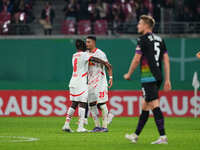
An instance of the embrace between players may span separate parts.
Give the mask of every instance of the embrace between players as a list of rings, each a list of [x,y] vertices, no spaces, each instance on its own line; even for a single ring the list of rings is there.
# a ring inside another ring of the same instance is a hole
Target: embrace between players
[[[165,75],[164,82],[164,91],[171,91],[170,70],[170,66],[168,53],[165,44],[164,40],[160,37],[152,33],[155,23],[154,19],[150,16],[146,15],[142,15],[137,26],[138,33],[142,35],[138,39],[138,41],[134,57],[129,68],[128,73],[124,74],[124,79],[129,80],[136,67],[140,64],[141,78],[141,82],[143,95],[142,106],[142,111],[139,118],[137,127],[135,131],[131,134],[126,134],[125,138],[129,140],[133,143],[137,143],[139,136],[148,120],[150,109],[153,113],[154,118],[160,137],[155,141],[151,144],[167,144],[168,140],[166,134],[164,124],[164,117],[161,111],[159,101],[159,95],[158,93],[163,80],[162,69],[162,64],[164,64],[164,71]],[[107,88],[107,84],[106,77],[104,69],[105,67],[108,69],[108,73],[110,77],[109,83],[112,87],[112,71],[111,66],[108,62],[104,53],[100,50],[96,48],[95,43],[96,39],[93,37],[88,37],[86,40],[87,49],[89,49],[89,53],[81,51],[74,54],[73,59],[73,64],[74,68],[72,78],[70,82],[70,98],[72,101],[72,105],[68,110],[66,122],[62,130],[70,131],[69,122],[78,104],[79,104],[79,123],[78,132],[85,132],[86,130],[83,126],[84,124],[82,119],[85,113],[85,108],[87,104],[87,100],[89,102],[90,110],[96,126],[93,131],[100,131],[104,132],[108,131],[107,127],[108,111],[106,104],[107,99],[108,101]],[[103,117],[103,128],[100,128],[100,125],[98,117],[98,110],[96,104],[100,105],[102,111]],[[78,60],[78,56],[83,59]],[[87,77],[88,75],[88,85],[87,82]],[[89,62],[89,69],[87,68]],[[88,71],[85,75],[84,73]],[[79,72],[75,73],[79,70]]]
[[[70,98],[72,103],[69,109],[68,109],[65,123],[62,129],[68,132],[74,132],[70,127],[70,121],[77,107],[78,107],[78,111],[79,119],[78,125],[77,132],[89,132],[85,127],[84,129],[85,120],[85,116],[87,116],[86,110],[89,104],[89,110],[91,113],[95,124],[95,128],[90,132],[108,132],[108,109],[106,103],[108,100],[108,86],[105,69],[106,67],[109,75],[109,89],[112,85],[113,80],[112,77],[112,68],[108,61],[106,56],[104,52],[97,48],[96,47],[96,37],[92,36],[86,37],[86,43],[80,39],[76,40],[76,44],[77,52],[73,56],[72,61],[73,67],[73,71],[71,79],[69,84]],[[102,127],[100,124],[98,107],[102,112]],[[112,120],[112,114],[111,117]]]

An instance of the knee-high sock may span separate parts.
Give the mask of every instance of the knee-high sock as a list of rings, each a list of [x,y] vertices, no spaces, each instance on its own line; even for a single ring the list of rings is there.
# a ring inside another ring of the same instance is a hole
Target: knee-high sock
[[[84,126],[85,110],[85,108],[81,107],[80,106],[78,110],[79,116],[79,121],[78,128],[83,128]]]
[[[96,105],[94,106],[90,106],[90,110],[94,121],[96,127],[100,127],[99,114],[97,106]]]
[[[107,128],[108,120],[108,109],[106,104],[104,104],[100,106],[102,113],[102,126],[103,128]]]
[[[71,119],[75,111],[75,109],[71,107],[70,107],[67,112],[65,124],[68,124],[69,125]]]
[[[85,119],[88,119],[90,111],[89,112],[89,107],[87,103],[85,114]]]
[[[161,136],[165,135],[164,122],[164,118],[162,113],[160,109],[160,107],[157,107],[153,109],[154,119],[160,135]]]
[[[149,111],[147,111],[143,110],[140,116],[138,123],[137,128],[135,132],[135,134],[139,136],[139,135],[144,127],[149,117]]]

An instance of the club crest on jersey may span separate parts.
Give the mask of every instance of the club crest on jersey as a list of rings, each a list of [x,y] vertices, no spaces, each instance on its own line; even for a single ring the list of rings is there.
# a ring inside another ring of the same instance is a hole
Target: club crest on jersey
[[[89,66],[94,66],[96,64],[90,61],[89,62]]]

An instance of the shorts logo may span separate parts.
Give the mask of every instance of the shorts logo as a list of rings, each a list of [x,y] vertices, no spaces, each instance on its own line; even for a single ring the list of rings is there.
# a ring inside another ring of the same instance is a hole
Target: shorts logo
[[[103,99],[105,95],[105,93],[103,92],[99,92],[99,98]]]
[[[142,88],[142,91],[144,99],[146,98],[146,95],[145,90],[146,89]]]

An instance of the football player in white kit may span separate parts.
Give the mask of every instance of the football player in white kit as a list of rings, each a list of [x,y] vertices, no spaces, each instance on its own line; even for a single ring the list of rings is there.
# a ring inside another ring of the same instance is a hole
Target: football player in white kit
[[[94,63],[96,62],[91,62],[89,63],[88,80],[88,84],[89,88],[88,93],[88,99],[90,110],[91,113],[95,124],[95,128],[91,131],[94,132],[108,132],[108,127],[107,129],[108,121],[108,109],[106,103],[108,100],[108,85],[106,75],[105,68],[102,64]],[[108,63],[107,57],[103,51],[97,48],[96,47],[96,37],[92,36],[88,36],[86,39],[86,45],[90,55],[98,58]],[[109,89],[112,85],[113,81],[112,73],[112,70],[108,70],[109,78]],[[102,112],[102,128],[98,117],[99,116],[98,107]]]
[[[62,129],[63,131],[72,132],[74,131],[70,128],[70,121],[78,105],[79,122],[77,132],[87,132],[87,128],[86,130],[84,127],[85,109],[87,105],[88,99],[88,83],[87,79],[88,73],[88,64],[90,61],[93,62],[100,63],[106,66],[108,69],[111,68],[111,65],[101,60],[90,55],[86,52],[86,46],[83,40],[78,39],[77,41],[76,39],[76,44],[77,52],[74,54],[73,55],[72,61],[73,67],[73,71],[71,79],[69,84],[70,94],[70,99],[72,102],[72,103],[67,112],[66,119],[65,123]]]

